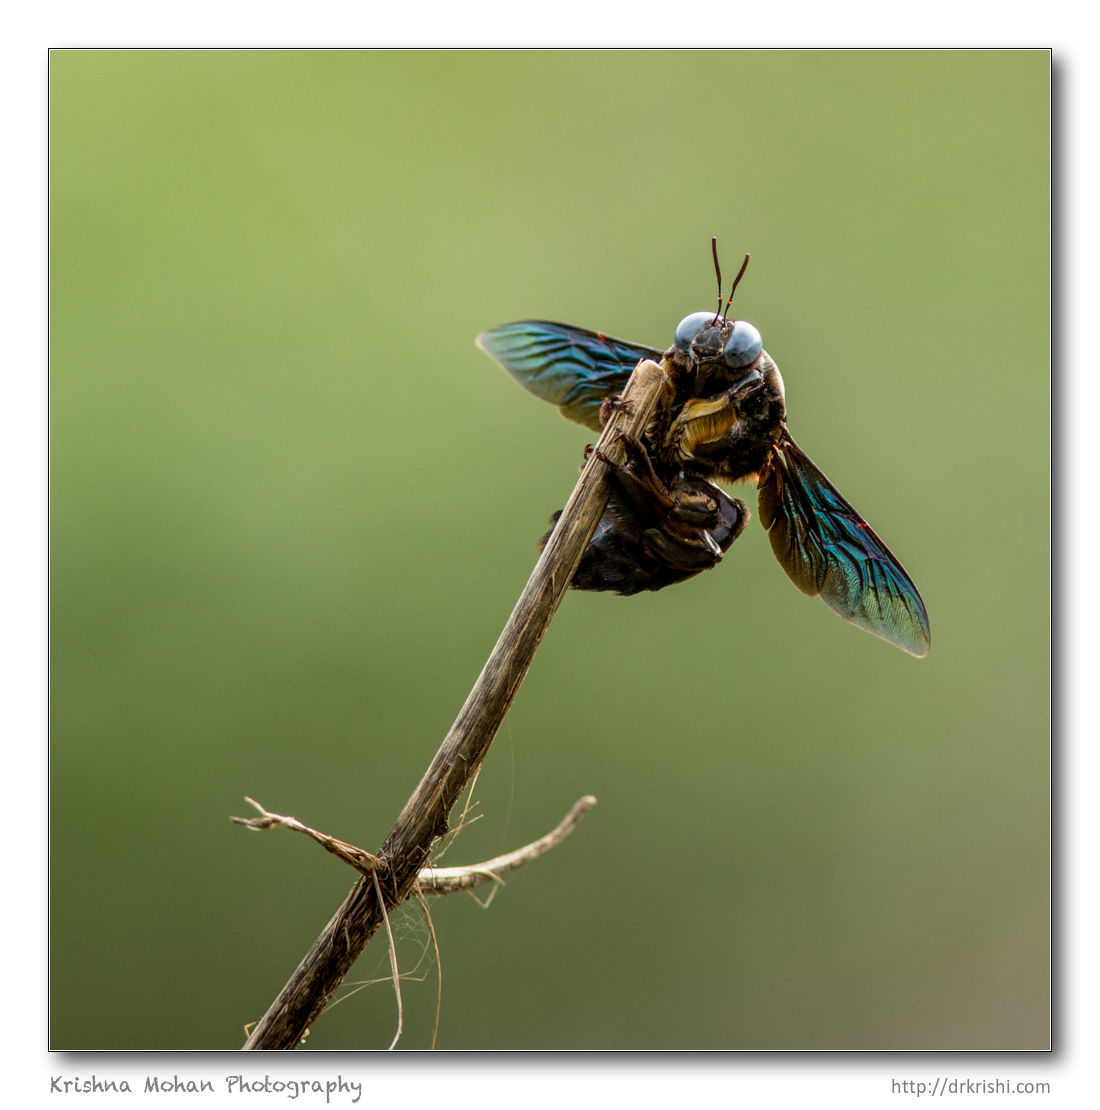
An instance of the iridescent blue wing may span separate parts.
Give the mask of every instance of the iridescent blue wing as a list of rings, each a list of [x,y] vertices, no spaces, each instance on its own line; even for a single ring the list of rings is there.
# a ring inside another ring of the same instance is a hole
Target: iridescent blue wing
[[[476,342],[516,380],[534,395],[557,406],[565,416],[596,431],[601,430],[599,413],[602,402],[608,397],[621,392],[637,363],[646,358],[660,362],[664,354],[652,348],[627,342],[570,325],[548,321],[530,320],[506,324],[483,332]]]
[[[785,431],[772,454],[770,469],[761,477],[758,493],[760,514],[775,556],[795,585],[809,596],[820,595],[828,605],[846,619],[918,657],[927,654],[931,640],[927,614],[916,586],[883,542]]]

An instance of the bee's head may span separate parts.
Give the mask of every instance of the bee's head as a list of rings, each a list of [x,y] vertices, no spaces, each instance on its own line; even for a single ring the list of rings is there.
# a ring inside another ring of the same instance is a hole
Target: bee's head
[[[694,312],[682,319],[675,330],[673,344],[676,351],[692,357],[698,362],[712,362],[720,358],[729,369],[746,369],[756,362],[763,350],[761,334],[755,326],[744,320],[726,320],[713,311]]]
[[[750,370],[763,352],[761,334],[751,323],[743,320],[727,320],[727,314],[737,287],[747,268],[749,257],[747,253],[733,282],[723,310],[722,276],[718,258],[716,238],[712,238],[712,253],[718,288],[718,312],[703,311],[692,313],[680,321],[674,333],[673,350],[691,360],[705,375],[708,370],[724,366],[727,370]]]

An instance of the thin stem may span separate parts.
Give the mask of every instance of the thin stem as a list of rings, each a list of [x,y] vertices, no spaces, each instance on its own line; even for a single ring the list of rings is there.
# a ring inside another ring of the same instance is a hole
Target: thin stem
[[[429,865],[422,869],[418,881],[420,889],[426,894],[441,895],[475,888],[488,882],[503,882],[501,876],[522,867],[561,842],[571,832],[585,812],[595,804],[596,799],[589,795],[578,800],[555,829],[535,841],[515,850],[477,864],[455,867],[439,868]]]
[[[665,378],[660,366],[644,359],[635,369],[623,394],[624,403],[616,407],[581,475],[492,653],[434,759],[397,819],[379,854],[384,866],[372,873],[372,881],[360,878],[245,1042],[245,1049],[295,1048],[326,1005],[382,921],[380,898],[391,908],[407,898],[435,840],[447,832],[449,812],[481,763],[517,691],[606,505],[605,457],[618,464],[624,457],[618,433],[639,439],[652,414]]]

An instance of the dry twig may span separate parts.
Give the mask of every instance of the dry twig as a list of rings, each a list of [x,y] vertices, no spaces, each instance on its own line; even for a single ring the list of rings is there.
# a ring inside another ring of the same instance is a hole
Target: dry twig
[[[323,1009],[375,931],[383,924],[381,899],[391,908],[407,898],[428,858],[432,843],[447,832],[449,813],[484,758],[569,583],[606,504],[605,460],[624,461],[619,432],[638,439],[654,409],[665,377],[657,364],[645,359],[635,369],[623,395],[626,402],[614,412],[567,503],[505,627],[470,694],[422,780],[402,810],[378,854],[383,866],[360,878],[245,1042],[245,1049],[294,1049]]]
[[[510,852],[480,863],[465,866],[441,868],[429,863],[417,875],[417,885],[424,894],[441,895],[473,889],[488,882],[502,883],[502,875],[518,869],[557,845],[571,833],[581,818],[597,801],[592,795],[586,795],[577,801],[554,829],[538,839]],[[230,817],[231,821],[257,831],[281,827],[305,834],[362,874],[373,879],[377,870],[384,866],[383,861],[365,850],[307,826],[296,818],[271,812],[247,795],[246,800],[260,812],[261,816],[254,818]]]
[[[502,875],[518,869],[558,844],[573,830],[580,819],[597,801],[593,796],[587,795],[576,802],[557,827],[541,838],[516,850],[475,865],[443,868],[427,866],[420,871],[417,882],[425,894],[442,895],[464,890],[468,891],[487,882],[503,883]]]
[[[262,815],[254,818],[230,817],[231,821],[257,831],[278,827],[284,827],[307,835],[342,860],[364,875],[369,876],[376,870],[384,865],[382,860],[371,853],[307,826],[294,817],[271,813],[249,796],[244,799]]]
[[[441,960],[438,942],[425,894],[444,895],[461,891],[469,892],[488,881],[497,884],[484,902],[473,896],[486,909],[494,893],[504,881],[501,876],[517,869],[554,847],[573,831],[580,819],[597,801],[590,794],[578,800],[555,828],[541,838],[513,851],[480,863],[461,867],[440,868],[430,864],[421,870],[411,891],[421,906],[435,953],[437,970],[437,1002],[431,1044],[434,1050],[437,1037],[441,1007]],[[370,878],[376,889],[376,896],[381,897],[376,872],[383,862],[371,853],[307,826],[296,818],[271,812],[247,795],[246,799],[261,815],[254,818],[231,817],[230,821],[258,831],[282,827],[307,835],[356,870]],[[389,1048],[395,1048],[403,1029],[403,1005],[401,980],[410,974],[401,974],[398,967],[395,941],[388,914],[383,903],[383,919],[388,939],[392,979],[397,1007],[397,1028]],[[250,1023],[246,1030],[246,1037],[255,1024]]]

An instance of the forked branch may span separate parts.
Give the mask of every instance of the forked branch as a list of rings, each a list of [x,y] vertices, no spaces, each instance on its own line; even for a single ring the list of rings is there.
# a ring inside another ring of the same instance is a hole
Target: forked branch
[[[453,867],[437,867],[431,864],[421,869],[416,881],[425,895],[442,895],[474,889],[489,882],[501,883],[503,875],[517,870],[559,844],[572,832],[581,818],[597,801],[592,795],[586,795],[577,801],[554,829],[538,839],[510,852],[476,864]],[[380,858],[367,851],[312,828],[291,816],[273,813],[251,798],[246,799],[261,815],[253,818],[231,817],[231,821],[257,831],[279,828],[286,828],[306,835],[357,871],[369,878],[384,865]]]

